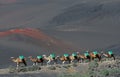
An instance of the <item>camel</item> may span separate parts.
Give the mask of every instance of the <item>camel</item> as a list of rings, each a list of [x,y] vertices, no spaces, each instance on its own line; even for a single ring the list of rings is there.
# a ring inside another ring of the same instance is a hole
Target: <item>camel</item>
[[[105,56],[107,58],[113,58],[115,61],[115,57],[113,53],[108,53],[110,52],[104,53],[102,51],[104,57]]]
[[[95,58],[98,58],[99,61],[101,61],[101,54],[99,54],[96,52],[90,52],[90,56],[93,61]]]
[[[71,62],[70,57],[67,57],[63,56],[59,58],[62,62],[63,65],[66,61],[68,61],[70,65]]]
[[[83,57],[83,56],[78,53],[80,52],[75,52],[77,53],[71,53],[73,54],[69,56],[71,63],[75,60],[77,60],[77,62],[80,62],[81,59],[81,61],[86,57]]]
[[[68,61],[70,65],[71,61],[72,63],[71,58],[75,59],[74,58],[69,56],[68,54],[64,54],[64,56],[59,57],[60,61],[62,61],[62,65],[63,64],[67,61]]]
[[[80,60],[82,60],[79,62],[85,62],[83,61],[88,59],[90,63],[91,60],[90,55],[84,55],[86,54],[82,55],[78,52],[77,51],[77,55],[79,59]]]
[[[53,58],[50,56],[43,55],[43,59],[47,60],[47,65],[49,65],[53,60],[54,64],[58,64],[57,63],[58,56]]]
[[[16,63],[17,65],[17,70],[18,68],[19,67],[21,63],[25,65],[26,66],[27,66],[26,59],[23,59],[11,57],[12,61]]]
[[[31,56],[27,57],[33,62],[33,66],[38,65],[38,63],[41,63],[42,66],[44,61],[43,58],[37,59],[39,58],[34,58]]]
[[[76,54],[76,56],[71,56],[73,55],[69,56],[71,63],[75,60],[77,60],[79,63],[79,58]]]

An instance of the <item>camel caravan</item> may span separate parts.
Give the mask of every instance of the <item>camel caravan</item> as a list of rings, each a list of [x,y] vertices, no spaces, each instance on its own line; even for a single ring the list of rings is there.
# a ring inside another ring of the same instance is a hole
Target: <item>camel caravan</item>
[[[97,51],[92,51],[94,52],[90,51],[87,51],[82,54],[81,54],[78,52],[74,52],[71,54],[66,54],[66,53],[60,56],[55,56],[57,55],[53,53],[47,56],[45,55],[39,55],[35,57],[30,56],[28,57],[27,58],[22,55],[17,58],[11,57],[12,61],[16,63],[17,67],[18,70],[18,67],[22,65],[27,66],[27,61],[30,60],[33,64],[32,65],[34,66],[39,64],[44,65],[44,64],[49,65],[52,63],[55,64],[59,64],[61,62],[63,64],[67,63],[70,64],[74,62],[83,63],[87,60],[89,62],[96,60],[95,59],[99,62],[101,62],[101,61],[103,57],[108,58],[113,58],[114,61],[115,59],[115,57],[112,51],[110,50],[109,52],[108,50],[105,54],[102,50],[100,53]]]

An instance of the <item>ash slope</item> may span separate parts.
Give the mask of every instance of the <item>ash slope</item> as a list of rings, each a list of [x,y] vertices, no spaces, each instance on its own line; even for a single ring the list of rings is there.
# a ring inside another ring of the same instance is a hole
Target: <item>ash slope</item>
[[[59,0],[61,1],[55,0],[16,0],[15,2],[11,3],[1,3],[0,10],[1,8],[0,15],[0,26],[2,30],[5,29],[20,27],[31,27],[43,29],[47,30],[47,31],[50,35],[61,39],[66,41],[70,42],[77,47],[86,48],[91,48],[89,49],[95,48],[99,48],[106,47],[110,45],[116,44],[119,42],[120,36],[120,30],[119,32],[120,25],[119,27],[120,21],[120,1],[118,0]],[[53,32],[50,31],[52,30]]]
[[[2,61],[0,64],[1,67],[5,65],[6,67],[10,62],[11,64],[10,57],[12,56],[16,57],[20,55],[25,55],[27,57],[31,55],[34,56],[46,54],[47,55],[51,53],[62,54],[63,52],[67,52],[67,51],[72,49],[72,46],[69,45],[63,41],[55,38],[53,37],[51,37],[39,30],[37,29],[26,28],[22,29],[14,29],[6,31],[0,32],[0,58],[1,56],[0,60]],[[5,58],[4,59],[4,60],[1,59]]]

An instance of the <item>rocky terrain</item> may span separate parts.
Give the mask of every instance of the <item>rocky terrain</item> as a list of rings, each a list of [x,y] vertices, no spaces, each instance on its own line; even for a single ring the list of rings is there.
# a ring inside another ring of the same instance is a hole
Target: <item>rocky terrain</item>
[[[93,61],[89,63],[76,63],[61,65],[62,64],[43,66],[37,65],[39,66],[34,66],[22,67],[18,69],[14,69],[16,68],[13,66],[9,66],[8,68],[4,69],[0,69],[0,77],[120,77],[120,57],[117,57],[115,61],[112,59],[107,59],[103,58],[102,62]]]

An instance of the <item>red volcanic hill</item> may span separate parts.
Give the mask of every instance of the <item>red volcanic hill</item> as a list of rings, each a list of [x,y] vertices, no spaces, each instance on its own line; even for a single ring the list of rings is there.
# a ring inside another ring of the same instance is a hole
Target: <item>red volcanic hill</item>
[[[11,40],[14,41],[19,41],[24,42],[28,44],[31,44],[36,45],[40,47],[44,50],[53,51],[51,52],[55,51],[58,51],[58,53],[61,51],[65,51],[71,49],[71,47],[72,46],[68,45],[62,41],[57,39],[53,37],[51,37],[41,31],[37,29],[29,28],[26,28],[22,29],[13,29],[5,31],[0,32],[0,38],[9,37],[10,42]]]

